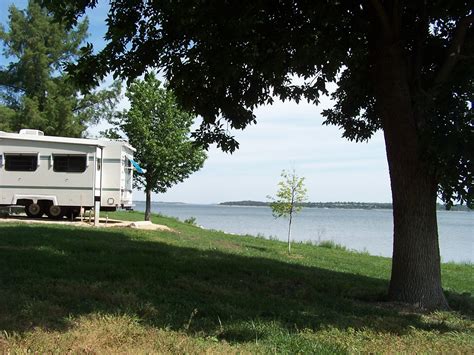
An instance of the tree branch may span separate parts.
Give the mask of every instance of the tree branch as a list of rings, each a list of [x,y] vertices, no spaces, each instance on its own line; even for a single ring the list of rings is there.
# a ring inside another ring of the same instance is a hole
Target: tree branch
[[[419,13],[420,13],[416,28],[415,44],[414,44],[412,65],[411,72],[412,78],[414,85],[417,90],[421,90],[421,82],[420,78],[423,59],[423,53],[424,45],[425,41],[428,36],[429,26],[429,20],[427,14],[426,7],[426,3],[424,0],[420,6]]]
[[[393,33],[399,34],[398,33],[400,32],[401,24],[401,19],[400,12],[401,14],[400,8],[400,4],[398,0],[394,0],[393,3],[392,9],[393,23]]]
[[[26,91],[25,90],[24,88],[17,86],[13,84],[1,83],[0,86],[1,88],[2,86],[13,90],[17,92],[21,91],[22,92]]]
[[[448,51],[448,55],[443,65],[442,65],[435,78],[434,83],[435,86],[439,85],[446,81],[453,69],[455,65],[460,57],[461,47],[463,46],[467,30],[474,21],[474,14],[470,14],[472,15],[467,16],[460,20],[455,30],[453,38],[450,46]]]
[[[384,30],[389,37],[392,33],[392,30],[389,19],[385,10],[379,0],[371,0],[371,2],[375,10]]]

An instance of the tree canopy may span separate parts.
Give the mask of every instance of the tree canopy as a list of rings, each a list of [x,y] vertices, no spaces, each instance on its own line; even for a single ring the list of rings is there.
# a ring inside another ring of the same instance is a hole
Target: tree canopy
[[[136,150],[134,157],[146,171],[134,177],[134,187],[145,190],[147,202],[146,216],[148,220],[150,213],[151,192],[163,193],[176,184],[181,182],[203,166],[206,156],[202,147],[194,143],[190,138],[190,129],[196,117],[185,111],[177,104],[173,92],[166,89],[152,72],[143,80],[134,80],[127,90],[126,95],[130,102],[130,109],[117,114],[113,122],[115,127],[108,131],[106,135],[118,138],[126,138]]]
[[[81,136],[89,124],[94,124],[111,113],[120,93],[120,86],[117,82],[109,88],[81,95],[78,87],[69,78],[63,69],[64,63],[73,63],[79,56],[81,47],[87,36],[88,19],[81,22],[71,30],[66,30],[64,26],[53,21],[53,17],[40,7],[37,1],[29,0],[27,9],[21,10],[12,5],[9,9],[9,18],[8,29],[0,28],[0,39],[3,43],[5,58],[13,60],[5,67],[0,69],[0,130],[18,130],[22,128],[32,128],[39,129],[50,135]]]
[[[436,197],[441,197],[449,205],[455,200],[472,205],[474,192],[473,176],[474,128],[472,104],[474,68],[474,17],[471,1],[375,0],[361,2],[349,0],[331,1],[284,0],[279,2],[262,0],[250,1],[128,1],[110,0],[105,49],[94,55],[91,45],[86,48],[78,64],[69,68],[81,85],[91,85],[110,72],[127,79],[136,77],[151,67],[163,70],[180,104],[185,108],[203,117],[203,123],[194,136],[205,143],[216,142],[222,149],[231,151],[239,146],[226,128],[242,129],[257,122],[253,112],[258,105],[271,104],[276,97],[298,101],[304,99],[317,104],[321,94],[327,94],[327,82],[336,82],[338,87],[333,96],[336,102],[333,108],[325,111],[326,123],[340,126],[348,139],[367,141],[377,129],[383,129],[391,182],[394,211],[394,248],[389,297],[394,300],[408,302],[423,308],[446,308],[447,304],[442,291],[436,210]],[[89,7],[94,7],[98,0],[41,0],[60,19],[73,26]]]

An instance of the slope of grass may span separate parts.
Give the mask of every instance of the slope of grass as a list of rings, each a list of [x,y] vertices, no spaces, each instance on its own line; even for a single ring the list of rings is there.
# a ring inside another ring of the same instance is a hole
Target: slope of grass
[[[153,216],[154,222],[169,226],[177,232],[162,232],[112,228],[75,228],[71,226],[6,224],[0,226],[0,352],[88,352],[233,353],[343,353],[360,351],[369,352],[474,352],[473,265],[443,264],[443,280],[453,311],[427,314],[384,302],[390,270],[390,259],[303,244],[295,244],[291,255],[287,255],[285,243],[247,236],[236,236],[201,229],[170,218]],[[129,220],[142,220],[143,214],[123,212],[109,216]]]

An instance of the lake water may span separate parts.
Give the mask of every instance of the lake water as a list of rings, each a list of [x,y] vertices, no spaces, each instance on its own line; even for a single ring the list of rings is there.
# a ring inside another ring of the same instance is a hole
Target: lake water
[[[378,255],[392,257],[392,237],[393,233],[392,210],[325,209],[319,208],[305,208],[294,219],[292,230],[292,240],[297,241],[314,241],[331,240],[348,248],[360,251],[366,251],[373,255]],[[273,218],[270,207],[251,207],[185,204],[161,203],[155,203],[151,206],[153,212],[175,217],[183,220],[195,216],[197,224],[208,229],[222,230],[228,233],[258,235],[275,238],[286,241],[288,221],[283,218],[277,219]],[[438,220],[441,258],[443,262],[474,262],[474,212],[438,211]],[[136,202],[135,210],[144,211],[145,206],[144,202]]]

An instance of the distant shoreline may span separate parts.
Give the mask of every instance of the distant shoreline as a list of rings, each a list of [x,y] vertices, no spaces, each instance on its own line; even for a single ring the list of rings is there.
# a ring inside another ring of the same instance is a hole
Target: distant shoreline
[[[331,208],[338,209],[359,209],[370,210],[375,209],[392,210],[392,203],[362,202],[307,202],[302,204],[303,207],[308,208],[320,208],[327,209]],[[240,201],[228,201],[217,203],[212,203],[208,204],[198,203],[174,202],[152,201],[152,204],[184,205],[212,205],[223,206],[246,207],[269,207],[270,202],[247,200]],[[473,210],[464,205],[455,205],[449,211],[453,211],[473,212]],[[437,203],[437,210],[442,211],[447,211],[444,205]],[[136,203],[145,203],[145,201],[137,200]]]
[[[383,209],[392,210],[392,203],[361,202],[307,202],[300,205],[306,208],[327,208],[350,209]],[[219,205],[226,206],[236,206],[259,207],[263,207],[271,205],[269,202],[246,200],[241,201],[228,201],[219,203]],[[451,208],[451,211],[472,211],[467,206],[463,205],[456,205]],[[438,203],[437,206],[437,210],[446,210],[445,206]]]

